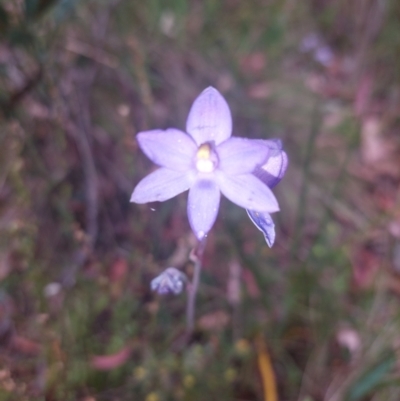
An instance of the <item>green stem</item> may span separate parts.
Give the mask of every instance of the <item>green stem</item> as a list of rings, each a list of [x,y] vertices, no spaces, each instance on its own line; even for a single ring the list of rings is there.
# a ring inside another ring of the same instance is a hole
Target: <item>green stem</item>
[[[190,335],[193,331],[194,327],[195,313],[195,305],[196,297],[200,280],[200,275],[202,266],[203,256],[206,244],[206,236],[201,240],[200,240],[194,253],[193,252],[194,267],[194,271],[193,278],[191,283],[188,287],[188,300],[186,313],[187,315],[187,334]]]
[[[296,222],[295,223],[295,231],[291,252],[293,256],[297,255],[300,244],[300,241],[305,218],[306,201],[308,192],[308,188],[312,157],[314,150],[316,140],[320,132],[320,126],[321,118],[319,112],[318,103],[314,107],[310,135],[306,147],[303,165],[303,180],[300,191],[299,198]]]

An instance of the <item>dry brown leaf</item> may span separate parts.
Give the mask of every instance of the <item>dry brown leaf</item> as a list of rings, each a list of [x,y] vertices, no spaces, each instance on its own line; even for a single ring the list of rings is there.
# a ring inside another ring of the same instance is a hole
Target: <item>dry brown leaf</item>
[[[368,110],[370,106],[372,89],[373,87],[373,80],[371,75],[367,74],[361,78],[358,86],[356,90],[355,98],[354,103],[354,111],[356,116],[360,117],[365,114]]]
[[[264,393],[264,401],[278,401],[277,385],[276,378],[270,356],[266,344],[261,336],[257,338],[256,344],[257,356],[259,370],[263,385]]]
[[[129,358],[131,354],[132,349],[132,345],[127,345],[117,352],[113,354],[107,355],[92,356],[90,363],[91,367],[98,370],[111,370],[119,367],[123,365]]]
[[[1,281],[6,278],[9,274],[11,270],[11,266],[8,253],[5,252],[0,254],[0,281]]]
[[[400,276],[395,266],[394,265],[395,269],[394,271],[385,271],[384,282],[385,287],[389,290],[396,294],[398,296],[400,296]]]
[[[111,282],[121,282],[125,278],[128,271],[128,264],[126,260],[122,258],[118,258],[118,259],[114,261],[110,268],[109,274],[109,278]]]
[[[241,63],[241,68],[243,72],[253,76],[256,74],[262,73],[265,69],[267,64],[267,61],[265,53],[259,51],[245,56],[241,59],[240,65]]]
[[[216,311],[211,313],[204,315],[199,319],[198,324],[200,328],[206,331],[210,331],[214,330],[218,331],[221,330],[228,324],[229,320],[229,316],[226,312],[222,311]]]
[[[372,164],[376,165],[380,161],[386,158],[390,152],[387,142],[383,139],[383,128],[381,120],[375,116],[369,116],[363,120],[362,124],[361,133],[361,150],[363,161],[367,164]]]
[[[234,260],[229,263],[229,273],[227,289],[227,296],[228,300],[232,305],[236,305],[240,303],[241,297],[241,266],[237,260]]]
[[[372,251],[364,247],[360,248],[362,249],[357,250],[352,258],[353,278],[353,282],[357,288],[370,288],[374,282],[375,278],[380,266],[380,261],[379,256]]]
[[[262,82],[250,86],[247,91],[248,96],[253,99],[259,100],[263,99],[267,99],[270,95],[271,94],[271,90],[270,85],[266,82]]]
[[[244,283],[245,283],[248,294],[253,298],[259,298],[261,294],[257,283],[252,272],[251,271],[247,269],[243,269],[242,275]]]
[[[11,340],[11,346],[14,350],[23,354],[30,355],[34,356],[37,355],[41,352],[41,345],[38,343],[25,337],[20,336],[18,335],[14,335]]]

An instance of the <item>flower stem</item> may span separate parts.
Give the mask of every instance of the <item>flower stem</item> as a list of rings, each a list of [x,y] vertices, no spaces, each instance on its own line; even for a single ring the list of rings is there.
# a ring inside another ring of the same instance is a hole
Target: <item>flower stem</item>
[[[186,312],[187,320],[187,334],[190,335],[193,331],[194,327],[195,309],[195,304],[200,278],[200,274],[202,266],[204,252],[206,244],[206,236],[201,240],[200,240],[192,255],[192,258],[194,262],[194,271],[192,281],[187,287],[188,295],[188,299]]]

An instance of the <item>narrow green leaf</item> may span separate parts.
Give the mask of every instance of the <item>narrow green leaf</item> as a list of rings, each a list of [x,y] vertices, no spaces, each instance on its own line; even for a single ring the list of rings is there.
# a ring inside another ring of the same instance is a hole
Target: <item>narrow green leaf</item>
[[[28,19],[31,18],[32,18],[36,15],[38,8],[39,0],[25,0],[25,14]]]
[[[8,14],[3,7],[3,6],[0,5],[0,29],[1,31],[5,29],[8,25],[9,21]]]
[[[378,364],[374,366],[361,377],[352,387],[349,392],[348,401],[357,401],[361,399],[372,391],[375,387],[379,385],[382,380],[392,367],[395,361],[395,355],[390,355]]]
[[[7,15],[3,15],[2,12],[1,8],[0,11],[0,37],[2,37],[7,34],[9,25]]]
[[[9,42],[13,45],[18,46],[26,47],[30,46],[34,43],[35,39],[35,36],[27,29],[23,27],[19,28],[11,31],[8,35]]]
[[[25,14],[27,19],[32,19],[40,17],[45,11],[55,4],[57,0],[25,0]]]

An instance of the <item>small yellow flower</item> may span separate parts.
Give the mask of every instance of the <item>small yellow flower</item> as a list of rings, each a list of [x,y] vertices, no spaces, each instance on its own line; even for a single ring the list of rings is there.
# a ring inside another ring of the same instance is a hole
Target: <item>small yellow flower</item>
[[[229,382],[233,382],[235,379],[237,375],[237,374],[236,370],[232,368],[228,368],[225,372],[224,374],[225,380]]]
[[[235,344],[235,350],[240,356],[244,356],[248,355],[251,349],[251,346],[248,340],[244,339],[239,339]]]
[[[150,393],[146,396],[145,401],[159,401],[160,399],[157,393],[156,392],[152,392]]]
[[[147,371],[144,367],[138,366],[140,367],[135,368],[133,374],[136,380],[141,381],[147,376]]]
[[[195,383],[195,379],[193,375],[189,374],[185,376],[183,382],[185,387],[187,388],[191,388],[193,387]]]

